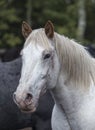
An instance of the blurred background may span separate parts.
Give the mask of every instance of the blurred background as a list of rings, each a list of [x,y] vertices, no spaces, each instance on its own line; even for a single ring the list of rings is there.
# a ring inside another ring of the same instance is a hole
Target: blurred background
[[[51,20],[54,23],[55,29],[58,33],[63,34],[69,37],[74,39],[83,45],[91,47],[93,50],[95,42],[95,0],[45,0],[0,0],[0,59],[3,61],[9,61],[14,59],[18,56],[21,49],[24,43],[24,39],[22,36],[21,31],[21,27],[22,21],[26,21],[31,25],[33,29],[39,28],[44,26],[47,20]]]
[[[25,40],[22,35],[21,33],[21,29],[22,21],[27,21],[32,27],[32,29],[43,27],[47,21],[47,20],[51,20],[53,22],[55,29],[55,31],[70,38],[74,39],[81,44],[83,44],[90,53],[95,57],[95,0],[0,0],[0,62],[5,62],[10,61],[15,59],[20,56],[19,55]],[[31,119],[32,125],[36,125],[35,126],[37,129],[35,130],[49,130],[51,119],[51,113],[52,109],[51,108],[48,104],[52,105],[54,104],[49,101],[52,99],[49,99],[50,96],[42,99],[42,105],[44,101],[44,107],[39,107],[39,110],[37,111]],[[9,75],[9,70],[6,66],[5,73],[9,79],[6,80],[6,84],[8,83],[11,88],[16,87],[17,81],[16,79],[14,83],[15,76],[14,77],[15,74],[13,76]],[[3,119],[5,124],[7,120],[3,118],[7,117],[7,111],[3,110],[2,104],[1,103],[2,111],[4,112],[4,116],[2,112],[1,114],[2,114],[1,118]],[[4,126],[9,126],[10,121],[14,115],[11,114],[8,119],[10,119],[6,125]],[[18,121],[18,116],[12,121],[12,122],[14,126],[14,121],[15,119]],[[1,89],[4,85],[6,89],[5,81],[1,87]],[[17,73],[14,71],[18,71],[20,69],[18,69],[13,71],[13,73]],[[8,108],[9,108],[13,107],[7,103],[9,105]],[[2,93],[2,88],[0,91],[1,95]],[[9,91],[5,91],[7,95]],[[4,71],[1,71],[1,77],[3,72]],[[2,126],[2,124],[0,124],[0,129]],[[13,69],[12,70],[14,69],[13,64],[12,65]],[[1,79],[1,84],[2,82],[2,77]],[[4,104],[5,102],[7,100],[4,100]],[[48,103],[46,101],[46,100],[50,102]],[[3,105],[7,108],[5,104]],[[10,93],[9,92],[9,97],[10,97]],[[19,67],[19,62],[18,65]],[[46,102],[46,107],[45,105]],[[11,108],[9,111],[10,112]],[[50,111],[49,113],[47,112]]]

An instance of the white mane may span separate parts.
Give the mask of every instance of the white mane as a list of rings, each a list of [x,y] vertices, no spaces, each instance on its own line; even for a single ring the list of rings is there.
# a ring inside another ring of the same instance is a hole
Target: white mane
[[[83,46],[68,38],[64,36],[62,36],[56,33],[55,35],[56,45],[57,54],[58,54],[60,60],[62,72],[64,72],[67,77],[68,77],[66,83],[70,82],[74,83],[73,85],[82,87],[86,88],[90,87],[91,82],[91,78],[95,84],[95,62],[94,60],[90,55],[84,48]]]
[[[90,86],[91,80],[92,79],[95,84],[95,62],[94,60],[88,53],[84,48],[83,46],[68,38],[64,36],[60,35],[56,33],[55,32],[53,40],[55,44],[55,46],[59,59],[61,66],[61,73],[64,72],[67,77],[66,82],[67,83],[73,83],[73,85],[82,87],[87,88]],[[32,41],[32,43],[39,44],[44,47],[48,49],[49,49],[49,42],[50,42],[44,32],[44,29],[39,29],[35,30],[30,34],[25,43],[24,47],[29,43]]]

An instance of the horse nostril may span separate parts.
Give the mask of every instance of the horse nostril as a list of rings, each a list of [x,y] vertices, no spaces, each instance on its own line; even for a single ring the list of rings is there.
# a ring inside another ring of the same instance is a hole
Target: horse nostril
[[[33,94],[27,93],[27,95],[25,99],[25,103],[28,104],[30,103],[33,96],[31,95]]]

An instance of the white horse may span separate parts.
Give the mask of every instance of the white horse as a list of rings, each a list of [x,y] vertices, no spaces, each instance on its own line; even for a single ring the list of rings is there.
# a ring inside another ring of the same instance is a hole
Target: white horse
[[[54,28],[52,22],[48,21],[45,26],[45,28],[38,29],[32,31],[31,27],[25,22],[23,22],[22,27],[22,32],[26,40],[24,47],[21,52],[22,58],[22,69],[20,81],[16,91],[14,94],[14,99],[20,109],[25,112],[34,112],[36,109],[40,95],[44,94],[47,88],[48,89],[49,89],[54,99],[55,103],[55,104],[52,115],[52,129],[55,130],[95,130],[95,62],[93,58],[87,52],[82,45],[80,45],[74,41],[64,36],[54,32]],[[43,106],[44,108],[44,103]]]

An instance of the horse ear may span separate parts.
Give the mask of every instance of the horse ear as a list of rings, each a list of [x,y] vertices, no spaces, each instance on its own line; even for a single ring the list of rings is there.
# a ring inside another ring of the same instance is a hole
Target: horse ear
[[[50,21],[48,21],[45,25],[45,34],[46,34],[48,38],[53,38],[54,34],[54,27],[52,22]]]
[[[29,24],[24,21],[23,20],[22,27],[22,34],[24,37],[26,39],[32,31],[32,29]]]

